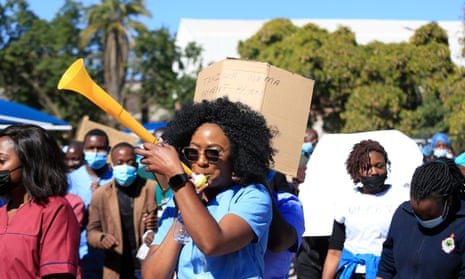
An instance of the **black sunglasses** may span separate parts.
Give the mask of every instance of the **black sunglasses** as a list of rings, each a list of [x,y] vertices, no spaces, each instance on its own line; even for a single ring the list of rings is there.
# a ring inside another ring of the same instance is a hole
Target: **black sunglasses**
[[[191,162],[197,162],[200,156],[200,153],[198,149],[190,147],[185,147],[181,150],[187,160]],[[205,156],[209,163],[217,163],[219,160],[220,151],[216,149],[205,149],[203,152],[204,156]]]

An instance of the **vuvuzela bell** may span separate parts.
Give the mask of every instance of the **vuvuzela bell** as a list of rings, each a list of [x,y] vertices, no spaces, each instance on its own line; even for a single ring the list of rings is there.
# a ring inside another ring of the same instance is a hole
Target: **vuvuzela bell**
[[[82,57],[73,63],[65,72],[62,76],[58,84],[58,90],[68,90],[79,93],[87,98],[104,111],[109,114],[117,120],[124,126],[130,130],[145,142],[157,143],[157,139],[134,118],[117,102],[107,93],[91,79],[84,66],[84,63]],[[205,176],[199,180],[197,177],[196,187],[201,187],[207,182]],[[182,163],[182,166],[187,175],[192,176],[192,172],[186,165]]]

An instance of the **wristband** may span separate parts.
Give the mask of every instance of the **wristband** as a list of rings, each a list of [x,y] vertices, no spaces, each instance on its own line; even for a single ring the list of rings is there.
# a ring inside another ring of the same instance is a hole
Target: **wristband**
[[[170,178],[168,183],[170,187],[173,191],[176,191],[181,188],[185,186],[185,185],[189,180],[189,178],[187,174],[183,173],[182,174],[178,174],[171,177]]]

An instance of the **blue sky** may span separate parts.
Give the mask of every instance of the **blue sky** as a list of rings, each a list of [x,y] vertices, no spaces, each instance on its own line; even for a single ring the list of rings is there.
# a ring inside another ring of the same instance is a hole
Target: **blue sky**
[[[411,20],[444,21],[443,20],[463,21],[463,9],[465,0],[338,0],[288,0],[284,1],[272,0],[236,0],[232,1],[204,0],[163,0],[146,0],[147,8],[152,14],[152,18],[140,18],[151,30],[158,29],[163,26],[168,28],[172,32],[176,32],[181,18],[209,19],[270,19],[281,17],[292,19],[378,19]],[[38,16],[50,20],[63,4],[65,0],[29,0],[30,6]],[[102,0],[80,0],[85,5],[100,3]]]

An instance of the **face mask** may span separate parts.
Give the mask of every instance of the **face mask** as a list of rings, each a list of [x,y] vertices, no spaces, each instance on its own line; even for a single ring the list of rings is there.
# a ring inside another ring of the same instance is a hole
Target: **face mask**
[[[105,166],[107,159],[107,153],[105,152],[84,152],[85,158],[86,161],[91,168],[96,170],[101,168],[104,166]]]
[[[14,169],[10,171],[11,170],[0,170],[0,195],[5,195],[9,193],[16,185],[12,183],[11,182],[10,177],[10,173],[22,167],[20,166],[19,166]]]
[[[136,161],[138,165],[138,167],[137,171],[138,175],[146,179],[150,179],[154,180],[155,178],[153,174],[153,173],[145,171],[145,168],[148,166],[144,164],[139,161],[143,158],[141,155],[136,155]]]
[[[313,151],[313,147],[312,143],[308,142],[304,142],[306,143],[303,143],[302,148],[302,152],[307,154],[311,154]]]
[[[137,176],[137,170],[134,166],[126,165],[118,165],[113,167],[113,176],[115,179],[118,185],[125,187],[129,186],[133,183]]]
[[[433,153],[435,157],[439,158],[444,157],[446,157],[448,153],[448,150],[444,149],[435,148]]]
[[[442,214],[438,217],[430,220],[426,220],[426,221],[419,218],[419,217],[415,215],[416,218],[418,223],[425,228],[429,228],[430,229],[436,227],[442,223],[445,219],[444,215],[445,216],[447,216],[449,208],[449,207],[447,203],[444,205],[444,209]]]
[[[363,176],[360,178],[363,185],[366,189],[373,193],[377,193],[381,191],[385,188],[385,184],[384,183],[387,177],[386,173],[382,175],[368,176]]]

